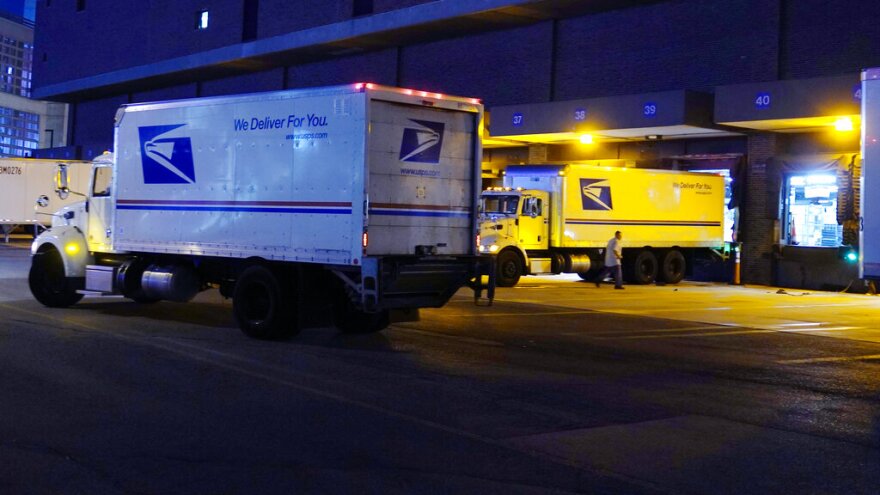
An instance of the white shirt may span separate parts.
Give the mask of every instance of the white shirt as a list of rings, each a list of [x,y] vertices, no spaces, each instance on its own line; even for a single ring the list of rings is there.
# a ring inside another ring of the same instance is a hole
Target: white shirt
[[[616,238],[617,237],[612,237],[608,242],[606,247],[605,254],[605,266],[616,266],[620,264],[618,256],[622,256],[622,252],[621,241]]]

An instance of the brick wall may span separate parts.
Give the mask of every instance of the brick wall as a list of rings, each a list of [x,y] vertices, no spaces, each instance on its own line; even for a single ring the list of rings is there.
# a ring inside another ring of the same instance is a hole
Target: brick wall
[[[773,284],[773,245],[779,243],[775,232],[779,221],[775,215],[778,209],[781,182],[781,174],[777,162],[772,158],[779,153],[778,135],[767,133],[750,134],[747,141],[748,164],[740,222],[740,239],[743,243],[742,264],[742,279],[744,283]]]
[[[265,71],[254,73],[206,81],[202,83],[200,96],[214,96],[279,90],[284,89],[284,68],[278,68]]]
[[[676,89],[714,90],[717,85],[770,80],[776,79],[777,50],[778,2],[762,0],[677,0],[559,21],[556,74],[556,98],[560,100]]]
[[[260,0],[258,18],[258,38],[264,38],[351,19],[352,15],[352,1],[302,0],[293,1],[287,0]]]
[[[357,82],[371,82],[387,85],[395,85],[397,77],[397,49],[390,49],[361,55],[345,57],[290,67],[288,71],[288,88],[298,88],[345,84]]]
[[[421,4],[428,3],[434,0],[374,0],[374,13],[380,13],[409,7]]]
[[[115,0],[89,0],[84,11],[76,11],[76,3],[72,1],[55,1],[49,6],[42,0],[38,4],[34,68],[37,85],[45,85],[94,75],[118,69],[141,65],[208,50],[241,42],[243,0],[162,0],[122,2]],[[210,13],[209,30],[196,31],[196,13],[206,7]]]
[[[75,130],[72,144],[108,149],[112,147],[115,115],[118,108],[123,104],[128,103],[128,95],[124,95],[77,103],[75,107],[73,125]]]
[[[824,0],[789,0],[784,3],[782,30],[785,34],[782,50],[781,78],[805,78],[857,72],[860,68],[880,66],[880,2],[873,0],[828,1]]]
[[[549,100],[552,35],[552,23],[545,22],[536,25],[405,47],[402,49],[400,74],[402,86],[482,99],[486,105],[501,105],[528,102],[544,102]]]
[[[197,96],[197,83],[161,88],[131,94],[130,100],[132,103],[153,102],[182,99],[187,98],[193,98]]]

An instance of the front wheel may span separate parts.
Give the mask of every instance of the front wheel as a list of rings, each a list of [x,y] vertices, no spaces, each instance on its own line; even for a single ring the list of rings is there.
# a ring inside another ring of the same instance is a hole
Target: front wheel
[[[521,277],[523,272],[522,262],[519,256],[515,251],[507,250],[500,253],[497,258],[496,281],[496,285],[500,287],[512,287],[516,285]]]
[[[83,295],[76,292],[80,283],[74,278],[66,277],[62,258],[59,252],[52,247],[34,255],[28,278],[29,285],[31,292],[37,301],[48,307],[67,307],[74,304],[82,299]]]
[[[253,265],[242,271],[235,284],[233,294],[233,312],[241,330],[250,337],[266,340],[275,340],[291,336],[299,332],[296,320],[295,302],[291,296],[293,292],[284,278],[279,279],[275,272],[262,265]]]

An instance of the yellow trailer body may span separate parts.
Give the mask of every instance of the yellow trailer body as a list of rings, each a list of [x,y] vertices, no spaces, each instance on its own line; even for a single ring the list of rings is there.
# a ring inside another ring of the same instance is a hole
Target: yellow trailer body
[[[623,231],[627,246],[677,247],[718,247],[724,244],[724,178],[719,175],[674,171],[580,165],[571,165],[563,169],[558,181],[561,187],[557,197],[562,203],[552,208],[550,246],[566,248],[604,247],[616,230]]]

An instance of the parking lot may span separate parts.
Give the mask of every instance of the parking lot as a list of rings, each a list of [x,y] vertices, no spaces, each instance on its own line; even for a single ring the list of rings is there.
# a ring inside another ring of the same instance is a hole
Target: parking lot
[[[469,294],[461,291],[445,308],[424,310],[420,321],[395,324],[379,335],[345,336],[328,327],[310,328],[286,343],[253,341],[238,332],[232,320],[230,303],[211,290],[192,303],[140,305],[121,299],[88,299],[68,309],[50,311],[32,300],[27,290],[28,246],[22,241],[0,248],[0,461],[0,486],[6,493],[567,493],[875,493],[880,479],[880,297],[690,282],[674,286],[630,286],[619,292],[568,277],[526,277],[516,288],[500,289],[493,307],[474,306]]]

